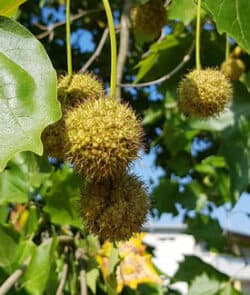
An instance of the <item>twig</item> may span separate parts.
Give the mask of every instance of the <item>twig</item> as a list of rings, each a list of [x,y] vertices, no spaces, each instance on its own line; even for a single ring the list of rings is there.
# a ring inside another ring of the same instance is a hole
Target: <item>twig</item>
[[[86,277],[86,273],[83,267],[82,267],[80,271],[80,283],[81,293],[79,294],[83,295],[87,295],[87,290]]]
[[[170,4],[172,0],[166,0],[164,4],[165,7],[167,8]]]
[[[75,252],[75,256],[78,261],[80,269],[79,280],[80,278],[80,295],[87,295],[88,293],[87,289],[86,274],[84,264],[83,258],[84,254],[83,250],[78,248]]]
[[[118,58],[117,63],[117,87],[116,91],[117,93],[117,97],[120,98],[121,96],[121,88],[119,85],[122,81],[123,76],[123,72],[124,66],[126,61],[129,48],[129,6],[128,1],[125,1],[123,12],[121,17],[120,30],[120,42]]]
[[[10,275],[6,280],[0,287],[0,295],[3,295],[7,293],[11,288],[19,279],[23,274],[24,274],[25,270],[29,264],[31,259],[31,257],[30,257],[26,259],[22,266]]]
[[[47,27],[40,24],[38,23],[34,25],[41,29],[46,31],[40,34],[36,35],[37,39],[42,39],[51,34],[52,34],[55,29],[61,26],[65,25],[66,21],[67,20],[63,21],[57,22]],[[75,15],[70,18],[70,22],[72,22],[79,19],[84,16],[90,14],[102,11],[104,9],[100,8],[98,9],[94,9],[86,11],[80,10],[80,12],[79,13]]]
[[[68,264],[65,263],[63,267],[61,278],[57,291],[56,290],[56,295],[61,295],[63,294],[63,290],[66,282],[68,270]]]
[[[85,72],[94,61],[100,54],[104,46],[106,40],[108,36],[109,30],[110,29],[106,28],[103,33],[99,43],[94,53],[93,53],[89,59],[79,71],[80,72]]]
[[[193,42],[187,53],[183,58],[181,62],[171,71],[167,74],[158,79],[149,82],[134,84],[120,84],[121,87],[136,88],[145,87],[157,84],[159,84],[167,80],[168,80],[175,74],[190,60],[192,52],[193,52],[194,48],[194,44]]]
[[[164,29],[161,30],[161,35],[160,36],[156,42],[156,43],[160,43],[166,36],[165,31],[164,33]],[[142,58],[146,58],[152,51],[151,52],[151,47],[149,50],[145,52],[142,56]]]

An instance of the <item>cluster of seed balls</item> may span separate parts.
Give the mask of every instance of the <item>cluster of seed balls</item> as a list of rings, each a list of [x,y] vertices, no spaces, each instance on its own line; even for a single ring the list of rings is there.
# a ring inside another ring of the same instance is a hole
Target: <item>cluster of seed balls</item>
[[[89,232],[96,235],[102,240],[116,241],[129,239],[133,233],[139,231],[146,217],[149,205],[148,198],[145,187],[136,176],[127,174],[127,168],[132,161],[137,158],[142,142],[143,131],[140,122],[131,108],[119,100],[106,96],[102,85],[92,74],[75,74],[70,78],[66,76],[60,79],[58,85],[58,98],[61,103],[63,115],[59,121],[45,129],[42,135],[45,153],[49,156],[55,157],[59,160],[68,161],[73,164],[76,171],[85,178],[79,204],[81,215],[85,225]]]

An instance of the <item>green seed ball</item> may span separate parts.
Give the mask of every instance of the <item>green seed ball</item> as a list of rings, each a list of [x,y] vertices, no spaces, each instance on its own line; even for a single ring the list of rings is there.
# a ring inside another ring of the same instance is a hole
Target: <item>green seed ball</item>
[[[166,21],[166,10],[162,2],[163,1],[154,0],[152,0],[142,5],[138,5],[132,8],[131,13],[131,17],[132,23],[135,29],[139,32],[141,32],[150,35],[155,35],[160,33],[163,26],[165,25]]]
[[[245,65],[243,61],[241,59],[237,58],[229,58],[229,59],[223,62],[221,66],[221,72],[228,78],[233,81],[234,81],[238,80],[245,70]]]
[[[103,86],[96,76],[87,72],[86,74],[75,74],[71,77],[67,76],[60,77],[58,84],[58,97],[60,102],[65,102],[69,105],[73,105],[77,103],[81,102],[88,98],[96,99],[104,95],[104,90]]]
[[[178,104],[180,111],[186,114],[190,114],[191,116],[201,118],[207,118],[218,114],[224,110],[226,106],[230,101],[232,97],[233,93],[231,84],[229,80],[219,71],[215,69],[209,68],[204,70],[194,70],[187,74],[185,78],[180,82],[178,89]]]
[[[65,118],[65,124],[67,159],[75,166],[76,170],[87,178],[92,178],[98,180],[107,177],[117,176],[118,173],[123,172],[131,161],[137,158],[142,142],[142,128],[140,123],[132,109],[127,104],[123,104],[116,99],[104,97],[97,100],[87,100],[83,103],[69,110]]]
[[[58,84],[58,99],[61,103],[63,114],[61,119],[57,122],[49,126],[43,131],[42,136],[42,140],[44,147],[44,153],[48,156],[54,157],[60,160],[65,160],[65,141],[68,139],[65,135],[65,131],[64,124],[65,126],[64,118],[68,108],[80,103],[87,99],[97,99],[104,95],[104,90],[102,85],[94,75],[88,73],[86,74],[74,74],[71,78],[68,76],[64,76],[59,79]]]
[[[145,187],[136,177],[125,174],[115,181],[111,179],[97,183],[90,183],[86,184],[80,199],[80,212],[87,230],[91,233],[98,236],[102,241],[107,240],[113,241],[126,240],[130,238],[133,233],[140,231],[142,225],[145,220],[149,206],[149,202]]]
[[[64,119],[62,118],[57,122],[55,123],[50,125],[46,128],[44,130],[41,137],[43,144],[44,150],[44,154],[50,157],[55,157],[57,160],[62,161],[65,159],[65,154],[64,137],[65,139],[64,132]]]

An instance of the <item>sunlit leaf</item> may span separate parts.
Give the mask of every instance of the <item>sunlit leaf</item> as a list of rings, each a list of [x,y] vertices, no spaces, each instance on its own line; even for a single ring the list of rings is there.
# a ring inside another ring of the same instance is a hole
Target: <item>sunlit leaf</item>
[[[56,98],[56,74],[48,57],[43,47],[31,33],[25,28],[13,20],[0,16],[0,61],[1,65],[0,72],[0,98],[1,102],[0,107],[1,118],[0,123],[0,171],[3,169],[7,162],[18,152],[27,150],[32,151],[40,155],[43,153],[43,146],[40,137],[44,128],[60,118],[60,110],[58,102]]]

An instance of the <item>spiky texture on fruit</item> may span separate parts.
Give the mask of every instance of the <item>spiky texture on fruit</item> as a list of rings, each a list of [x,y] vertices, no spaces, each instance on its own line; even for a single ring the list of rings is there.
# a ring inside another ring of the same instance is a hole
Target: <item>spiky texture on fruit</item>
[[[67,140],[67,137],[65,137],[64,118],[68,108],[80,103],[87,99],[97,99],[104,95],[104,90],[102,85],[97,79],[94,75],[88,73],[86,74],[74,74],[71,78],[71,80],[69,76],[64,76],[59,79],[58,84],[58,99],[61,103],[63,114],[61,119],[57,122],[49,126],[43,131],[42,135],[42,139],[44,146],[44,153],[49,156],[57,158],[59,160],[65,160],[65,140]]]
[[[160,33],[162,28],[166,22],[166,10],[161,0],[152,0],[142,5],[138,5],[132,8],[131,13],[131,18],[134,28],[139,32],[141,32],[150,35],[155,35]]]
[[[64,121],[63,116],[60,120],[55,123],[50,125],[46,128],[44,130],[41,137],[43,144],[44,150],[44,154],[51,157],[55,157],[58,160],[63,161],[65,158],[65,152],[64,137],[65,139],[64,132],[65,128],[64,127]]]
[[[76,170],[82,174],[87,178],[93,178],[97,180],[102,178],[116,176],[126,168],[131,161],[137,158],[138,151],[141,146],[142,140],[142,129],[140,123],[132,109],[126,104],[124,104],[112,98],[103,97],[97,100],[93,100],[89,99],[68,111],[65,117],[65,126],[67,139],[66,141],[67,159],[75,165]]]
[[[111,179],[97,183],[90,183],[86,184],[82,192],[80,200],[80,212],[86,227],[89,232],[98,236],[102,241],[107,240],[113,241],[126,240],[130,238],[134,232],[138,232],[145,220],[149,206],[149,202],[145,187],[142,182],[139,181],[137,177],[125,174],[115,181]]]
[[[58,98],[60,102],[65,102],[70,105],[81,102],[88,98],[93,98],[95,99],[104,96],[104,90],[103,86],[99,80],[92,74],[87,73],[85,74],[74,74],[71,78],[67,75],[60,78],[58,85]]]
[[[231,80],[233,81],[238,80],[245,70],[245,65],[243,61],[241,59],[237,58],[230,58],[228,59],[222,63],[221,68],[222,73]]]
[[[228,104],[232,97],[232,88],[231,84],[227,78],[219,71],[215,69],[209,68],[204,70],[194,70],[188,73],[184,79],[180,83],[178,89],[178,104],[179,108],[183,113],[188,114],[195,117],[202,118],[206,118],[218,114],[223,111],[226,105]]]

